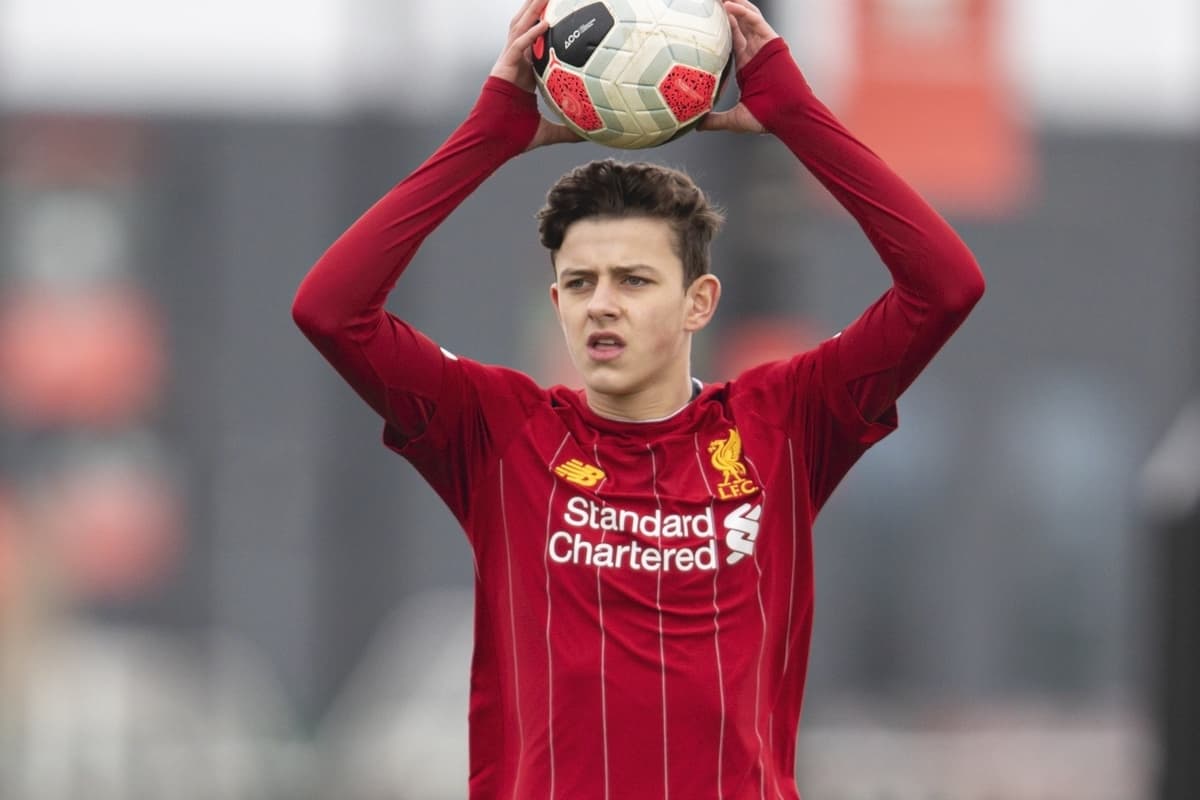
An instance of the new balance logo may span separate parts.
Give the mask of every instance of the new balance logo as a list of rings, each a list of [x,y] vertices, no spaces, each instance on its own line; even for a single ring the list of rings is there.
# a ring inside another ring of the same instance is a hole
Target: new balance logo
[[[572,459],[555,468],[555,474],[571,483],[584,488],[593,488],[606,478],[606,474],[601,469],[576,459]]]
[[[759,521],[761,516],[762,506],[744,503],[724,518],[724,525],[727,530],[725,542],[731,552],[726,559],[728,564],[733,565],[741,561],[744,557],[753,555],[755,542],[759,532]]]

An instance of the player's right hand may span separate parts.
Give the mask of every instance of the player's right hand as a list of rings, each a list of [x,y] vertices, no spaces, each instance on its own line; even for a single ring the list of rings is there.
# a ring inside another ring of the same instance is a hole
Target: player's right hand
[[[546,31],[550,24],[541,16],[549,0],[525,0],[511,21],[506,43],[489,75],[508,81],[526,92],[534,93],[536,86],[532,62],[531,46]],[[552,144],[581,141],[581,137],[566,126],[541,117],[537,130],[526,151]]]
[[[511,82],[528,93],[536,90],[532,61],[531,47],[537,37],[546,31],[550,24],[541,16],[549,0],[525,0],[511,21],[506,44],[489,75]]]

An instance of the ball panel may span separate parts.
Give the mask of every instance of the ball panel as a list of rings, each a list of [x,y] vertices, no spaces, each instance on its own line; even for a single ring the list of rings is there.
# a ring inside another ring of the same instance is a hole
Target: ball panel
[[[670,39],[694,44],[701,53],[712,53],[715,57],[716,64],[685,62],[693,66],[702,66],[715,72],[719,72],[732,49],[732,34],[726,13],[720,3],[704,3],[710,8],[707,14],[697,15],[682,14],[672,11],[660,22],[660,27]]]
[[[722,74],[730,58],[729,49],[717,47],[711,47],[704,41],[693,42],[684,35],[669,27],[664,33],[671,42],[670,48],[673,59],[678,63],[702,69],[717,75]]]
[[[619,22],[604,43],[604,48],[611,48],[624,54],[626,62],[635,61],[648,56],[646,51],[660,46],[653,40],[657,35],[657,31],[653,24],[645,21],[635,21],[631,22]],[[617,74],[607,74],[600,77],[616,79]]]
[[[616,20],[620,23],[631,24],[648,21],[644,12],[646,7],[650,5],[644,2],[631,2],[631,0],[607,0]]]
[[[661,131],[665,135],[668,133],[672,133],[679,124],[670,111],[662,108],[655,108],[642,112],[639,116],[642,120],[642,126],[645,131]]]
[[[620,93],[611,90],[611,85],[589,76],[584,76],[583,80],[594,107],[603,124],[603,130],[610,131],[622,131],[627,130],[634,133],[642,132],[641,126],[632,126],[629,111]]]
[[[621,86],[644,87],[656,88],[675,63],[671,55],[669,45],[666,41],[655,42],[657,49],[643,48],[642,57],[631,61],[626,70],[615,79]],[[659,100],[655,103],[661,106],[663,101]]]
[[[664,100],[679,123],[685,123],[711,110],[717,83],[716,77],[710,73],[681,65],[675,65],[663,80],[659,87]]]
[[[669,5],[664,13],[659,19],[660,24],[677,26],[693,30],[706,36],[732,36],[729,28],[728,15],[721,2],[711,2],[707,0],[697,0],[697,2],[684,6]]]
[[[694,44],[703,49],[710,49],[719,50],[723,49],[723,41],[727,40],[732,44],[732,36],[730,32],[718,30],[712,26],[690,18],[681,19],[674,16],[659,23],[658,27],[672,39]],[[728,26],[728,21],[722,21],[723,25]]]
[[[665,0],[665,6],[675,13],[687,14],[705,19],[711,18],[715,4],[710,0]],[[724,13],[723,8],[721,13]]]
[[[628,62],[628,53],[618,48],[610,47],[606,44],[599,47],[593,52],[590,60],[586,66],[586,70],[589,75],[602,79],[615,63],[619,65],[615,69],[620,72],[621,64]]]
[[[593,141],[611,147],[622,149],[639,149],[657,144],[655,139],[646,134],[624,131],[616,131],[606,130],[590,136]]]
[[[593,2],[570,13],[553,24],[549,31],[550,45],[556,57],[564,63],[576,67],[584,67],[594,51],[614,27],[614,20],[603,2]]]
[[[608,127],[611,130],[619,130],[637,136],[645,134],[635,115],[629,111],[624,109],[618,109],[611,112],[616,120],[616,124]]]
[[[662,111],[662,100],[661,96],[658,92],[657,88],[637,85],[636,89],[640,103],[640,109]],[[669,113],[667,118],[670,119]]]
[[[690,54],[697,60],[693,61],[677,57],[678,62],[698,67],[715,75],[720,75],[725,69],[731,58],[727,51],[715,51],[700,47],[693,50]]]
[[[642,99],[636,90],[617,84],[605,81],[602,85],[607,88],[608,95],[611,99],[613,108],[618,118],[618,124],[613,126],[616,129],[626,131],[637,136],[652,135],[658,132],[658,126],[652,125],[646,125],[640,114],[645,110]]]
[[[607,130],[602,130],[589,135],[589,139],[594,142],[607,146],[615,147],[619,146],[616,142],[626,135],[619,131]]]
[[[673,60],[678,63],[696,67],[703,67],[701,60],[700,49],[690,42],[680,41],[670,41],[668,50]]]
[[[549,0],[546,7],[543,12],[543,17],[549,21],[552,26],[556,24],[568,15],[586,6],[594,4],[598,0]]]
[[[562,67],[555,66],[550,72],[546,80],[547,89],[555,104],[565,117],[585,132],[592,132],[602,129],[604,125],[591,101],[583,80]]]

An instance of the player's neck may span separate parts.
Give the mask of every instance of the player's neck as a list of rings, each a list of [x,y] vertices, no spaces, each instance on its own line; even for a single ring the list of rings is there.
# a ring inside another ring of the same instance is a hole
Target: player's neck
[[[695,394],[696,384],[689,374],[680,379],[672,380],[669,387],[658,385],[631,395],[611,395],[585,388],[588,406],[596,414],[607,419],[632,422],[653,422],[668,419],[678,413],[689,404]]]

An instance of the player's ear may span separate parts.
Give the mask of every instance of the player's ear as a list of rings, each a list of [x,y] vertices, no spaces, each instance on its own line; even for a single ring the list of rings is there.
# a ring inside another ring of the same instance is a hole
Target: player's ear
[[[715,313],[721,294],[721,285],[719,280],[714,274],[704,274],[695,279],[686,292],[686,304],[685,331],[694,332],[703,329],[710,321]]]
[[[561,317],[559,306],[559,297],[557,281],[553,281],[549,287],[549,293],[552,304],[553,305],[557,316]]]

